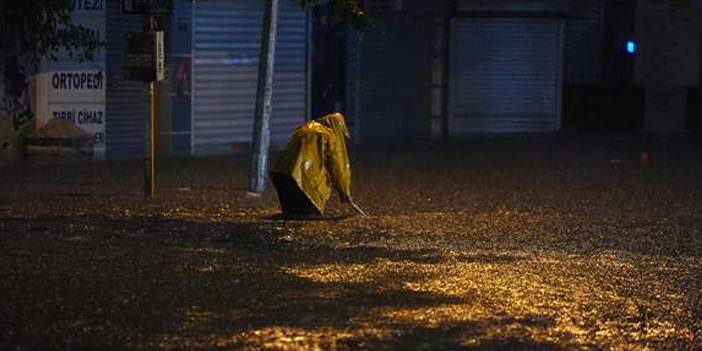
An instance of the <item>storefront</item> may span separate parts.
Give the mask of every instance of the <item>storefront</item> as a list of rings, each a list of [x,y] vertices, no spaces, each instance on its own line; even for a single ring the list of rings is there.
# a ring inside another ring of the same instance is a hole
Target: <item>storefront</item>
[[[159,87],[159,152],[176,155],[195,155],[227,153],[251,141],[255,102],[263,4],[257,0],[209,0],[205,1],[175,0],[172,15],[159,17],[159,24],[166,31],[167,53],[166,79]],[[142,30],[145,24],[145,17],[121,15],[119,0],[108,0],[107,31],[107,61],[109,82],[107,92],[107,153],[109,158],[138,158],[144,154],[145,127],[148,111],[147,89],[144,83],[125,80],[122,67],[125,32]],[[271,143],[283,145],[294,128],[304,121],[306,109],[307,14],[296,2],[281,0],[278,21],[271,126]]]
[[[471,133],[532,132],[554,131],[560,129],[561,111],[563,21],[559,19],[519,17],[467,17],[454,19],[451,24],[451,43],[449,89],[449,133],[453,136]]]
[[[259,0],[208,0],[194,2],[192,16],[192,71],[191,154],[227,153],[238,144],[251,142],[258,70],[263,2]],[[295,1],[280,1],[276,47],[271,124],[271,143],[280,144],[285,142],[294,128],[304,121],[306,108],[307,14]]]

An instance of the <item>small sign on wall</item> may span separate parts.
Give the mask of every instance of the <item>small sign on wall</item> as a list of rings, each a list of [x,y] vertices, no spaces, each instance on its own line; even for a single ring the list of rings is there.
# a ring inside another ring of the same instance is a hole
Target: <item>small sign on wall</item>
[[[51,117],[72,122],[85,131],[91,136],[93,145],[104,145],[105,141],[105,107],[104,103],[74,103],[69,105],[63,104],[51,104],[48,110]]]
[[[50,73],[49,92],[49,97],[50,101],[64,101],[68,102],[83,101],[103,101],[105,96],[105,75],[100,69],[93,71],[55,71]]]

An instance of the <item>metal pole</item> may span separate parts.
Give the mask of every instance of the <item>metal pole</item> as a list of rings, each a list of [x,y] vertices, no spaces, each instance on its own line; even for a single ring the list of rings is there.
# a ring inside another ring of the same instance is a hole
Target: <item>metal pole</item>
[[[150,119],[151,111],[151,95],[152,97],[151,88],[151,83],[149,83],[148,88],[148,103],[149,115],[144,121],[144,166],[143,170],[144,178],[143,189],[145,197],[150,197],[151,193],[151,171],[150,173],[151,165],[150,140],[151,132],[150,134],[151,123],[150,125],[151,117]]]
[[[150,192],[149,196],[153,198],[155,194],[156,182],[156,173],[155,169],[156,157],[156,148],[157,130],[156,121],[157,117],[156,94],[157,94],[155,81],[150,81],[150,129],[151,133],[150,138]]]
[[[253,139],[249,189],[250,193],[260,196],[265,190],[267,177],[268,155],[270,140],[270,123],[272,88],[276,37],[277,28],[278,0],[265,0],[259,63],[258,82],[254,120]]]
[[[145,168],[144,189],[145,196],[153,199],[155,192],[155,161],[156,137],[157,133],[156,126],[156,84],[155,80],[149,81],[149,117],[146,124],[146,131],[145,135],[147,144]],[[155,33],[156,28],[155,17],[149,17],[149,28],[152,34]],[[156,40],[155,36],[154,34],[154,40]]]
[[[191,56],[190,63],[190,83],[189,81],[190,89],[190,155],[195,156],[195,147],[196,143],[195,134],[195,119],[196,101],[197,87],[195,83],[195,79],[198,73],[197,70],[196,61],[198,57],[195,49],[196,47],[196,34],[199,30],[197,24],[197,16],[198,0],[193,0],[191,4],[192,18],[191,22],[190,51]]]
[[[155,145],[156,133],[155,122],[156,118],[155,101],[155,82],[151,81],[149,84],[149,117],[146,124],[146,131],[145,135],[146,139],[146,154],[144,184],[144,192],[145,196],[152,198],[154,197],[155,187]]]

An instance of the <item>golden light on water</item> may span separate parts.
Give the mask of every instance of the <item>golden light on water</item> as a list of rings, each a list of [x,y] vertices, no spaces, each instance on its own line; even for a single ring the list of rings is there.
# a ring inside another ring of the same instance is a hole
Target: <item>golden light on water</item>
[[[367,264],[341,262],[316,265],[305,265],[283,268],[286,273],[315,282],[336,285],[359,283],[375,287],[374,293],[400,291],[418,298],[434,298],[445,301],[425,306],[421,302],[412,307],[392,306],[368,307],[356,328],[382,321],[380,325],[413,325],[429,328],[439,328],[467,324],[483,325],[485,330],[474,335],[468,332],[458,338],[462,345],[480,345],[482,341],[497,335],[519,335],[533,341],[546,342],[567,339],[572,347],[582,347],[594,341],[611,345],[613,349],[649,349],[658,340],[674,338],[683,343],[693,341],[693,330],[670,318],[684,308],[684,296],[673,287],[656,284],[655,275],[676,272],[675,266],[666,266],[663,272],[651,272],[639,263],[656,261],[656,257],[641,257],[606,252],[595,255],[583,255],[523,252],[509,254],[505,252],[488,253],[482,252],[470,255],[448,255],[444,263],[430,264],[399,260],[377,259]],[[666,300],[665,304],[653,304],[657,300]]]

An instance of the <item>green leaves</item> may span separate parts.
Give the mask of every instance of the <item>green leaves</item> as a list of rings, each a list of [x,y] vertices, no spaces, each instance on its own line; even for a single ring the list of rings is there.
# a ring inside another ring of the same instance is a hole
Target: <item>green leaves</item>
[[[0,4],[0,32],[7,33],[14,37],[14,44],[19,48],[19,52],[30,60],[33,64],[37,64],[43,56],[53,60],[57,59],[57,53],[62,49],[66,50],[72,57],[76,57],[80,60],[90,60],[104,45],[95,33],[87,28],[72,23],[70,8],[71,0],[3,0]]]
[[[335,20],[341,23],[347,23],[359,34],[363,33],[370,24],[371,23],[371,19],[367,12],[363,9],[358,0],[297,0],[302,7],[312,7],[322,5],[328,5]]]

